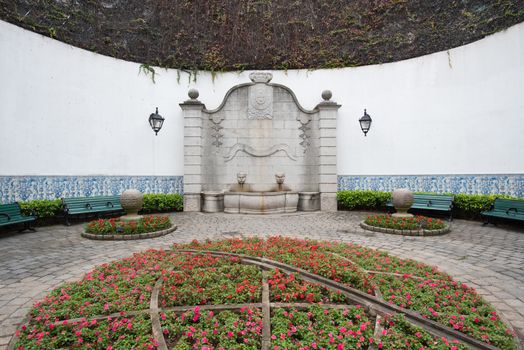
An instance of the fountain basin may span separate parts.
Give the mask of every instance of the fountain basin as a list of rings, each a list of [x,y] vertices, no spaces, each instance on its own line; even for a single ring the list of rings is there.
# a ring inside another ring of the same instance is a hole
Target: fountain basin
[[[207,213],[211,213],[220,212],[224,211],[224,193],[215,191],[207,191],[202,193],[202,211]]]
[[[300,211],[316,211],[320,210],[320,193],[318,192],[299,192],[298,209]]]
[[[224,212],[229,213],[256,214],[285,213],[296,212],[297,210],[299,196],[297,192],[287,191],[280,192],[224,192]]]

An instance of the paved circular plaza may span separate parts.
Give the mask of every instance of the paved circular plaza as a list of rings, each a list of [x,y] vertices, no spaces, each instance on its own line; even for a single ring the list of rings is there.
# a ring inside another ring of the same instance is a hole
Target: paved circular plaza
[[[500,312],[522,336],[524,330],[524,228],[483,226],[479,223],[457,220],[452,223],[452,232],[444,236],[426,237],[405,237],[365,231],[358,226],[367,213],[359,212],[337,212],[333,213],[303,213],[269,216],[187,213],[174,213],[172,219],[179,229],[168,235],[153,239],[138,241],[90,241],[79,236],[84,225],[40,227],[36,233],[4,234],[0,237],[0,349],[6,348],[11,337],[28,312],[33,303],[62,282],[77,279],[97,265],[151,248],[169,248],[174,242],[187,242],[192,240],[217,239],[236,237],[279,235],[323,240],[351,242],[387,251],[396,256],[415,259],[433,265],[473,287],[497,308]]]

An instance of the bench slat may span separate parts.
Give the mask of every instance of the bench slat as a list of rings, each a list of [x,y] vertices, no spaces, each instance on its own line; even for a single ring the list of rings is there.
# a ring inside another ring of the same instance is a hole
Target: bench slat
[[[489,223],[489,217],[492,217],[524,221],[524,200],[516,200],[508,199],[496,198],[494,202],[492,210],[481,212],[481,215],[487,218],[487,220],[484,224]]]
[[[413,203],[410,209],[417,209],[451,213],[453,207],[453,203],[454,197],[447,195],[435,195],[417,194],[413,194]],[[385,205],[388,207],[393,207],[391,200]]]
[[[5,226],[20,223],[25,223],[30,222],[36,220],[36,216],[26,216],[22,215],[21,210],[19,204],[15,202],[16,203],[4,204],[0,204],[0,226]]]
[[[62,202],[66,220],[66,224],[69,224],[68,217],[71,215],[90,214],[118,212],[123,210],[120,201],[120,196],[97,196],[93,197],[78,197],[62,198]]]

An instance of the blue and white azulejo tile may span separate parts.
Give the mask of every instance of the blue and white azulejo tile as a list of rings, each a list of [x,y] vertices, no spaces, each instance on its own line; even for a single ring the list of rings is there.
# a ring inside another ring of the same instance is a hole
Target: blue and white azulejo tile
[[[41,199],[53,199],[65,197],[77,197],[107,195],[118,195],[127,189],[134,188],[139,190],[143,193],[183,193],[183,176],[0,176],[0,202],[3,203]]]
[[[524,174],[514,174],[510,175],[401,175],[390,176],[386,175],[338,175],[338,190],[367,190],[384,191],[389,192],[396,188],[407,188],[413,191],[422,192],[449,193],[484,194],[503,194],[518,197],[524,197]]]

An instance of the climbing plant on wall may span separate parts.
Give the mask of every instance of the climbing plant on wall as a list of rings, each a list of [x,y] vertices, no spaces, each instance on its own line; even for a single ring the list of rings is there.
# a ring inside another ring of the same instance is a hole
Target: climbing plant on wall
[[[191,70],[209,70],[213,71],[259,69],[322,68],[354,66],[395,61],[456,47],[476,40],[524,20],[524,2],[520,0],[499,0],[495,1],[477,0],[460,1],[438,0],[347,0],[317,1],[259,0],[234,1],[204,0],[200,1],[178,0],[109,0],[71,1],[41,0],[36,1],[14,0],[0,0],[0,18],[28,29],[82,48],[107,55],[144,64]]]

